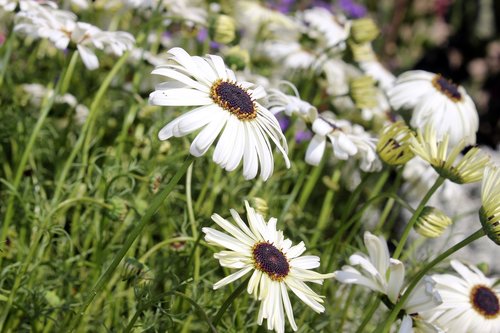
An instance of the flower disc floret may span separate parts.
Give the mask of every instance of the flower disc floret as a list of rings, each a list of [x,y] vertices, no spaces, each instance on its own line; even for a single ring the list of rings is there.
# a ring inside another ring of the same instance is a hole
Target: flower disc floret
[[[220,80],[215,81],[210,90],[210,96],[219,106],[237,116],[239,120],[254,119],[257,115],[257,111],[254,102],[246,89],[243,88],[235,82],[227,81],[219,79]]]
[[[439,91],[452,100],[452,101],[457,102],[462,100],[462,95],[459,90],[458,86],[450,80],[446,79],[442,75],[438,74],[431,81],[433,86]]]
[[[266,242],[261,242],[254,245],[252,249],[252,252],[254,263],[255,268],[265,273],[274,281],[280,281],[284,279],[288,274],[290,270],[290,266],[286,257],[281,250],[277,249],[273,244]]]
[[[496,293],[487,286],[483,285],[475,285],[472,289],[470,293],[470,302],[474,310],[475,310],[486,318],[490,319],[494,319],[500,315],[500,308],[499,299]]]

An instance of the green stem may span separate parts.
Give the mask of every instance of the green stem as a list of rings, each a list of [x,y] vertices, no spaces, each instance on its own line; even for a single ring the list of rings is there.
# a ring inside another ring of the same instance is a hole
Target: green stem
[[[417,274],[411,281],[408,287],[402,295],[391,311],[387,320],[378,328],[376,332],[380,332],[384,333],[389,331],[390,327],[405,304],[408,298],[413,290],[421,279],[429,270],[452,254],[485,235],[485,231],[481,228],[463,240],[453,246],[441,254],[429,263],[421,270]]]
[[[88,151],[92,135],[91,135],[97,115],[101,101],[111,82],[121,68],[125,63],[130,53],[127,50],[116,63],[106,77],[100,87],[91,105],[88,116],[82,128],[82,130],[69,156],[64,165],[61,173],[57,182],[52,201],[53,204],[58,200],[60,195],[68,173],[72,165],[74,160],[79,152],[83,152],[83,165],[85,170],[88,160]],[[78,178],[83,178],[80,174]]]
[[[216,314],[213,321],[212,322],[214,326],[215,328],[227,309],[233,302],[246,288],[248,282],[250,278],[250,276],[249,276],[237,287],[225,301],[221,307]]]
[[[61,85],[61,81],[65,81],[68,76],[72,75],[73,71],[70,69],[71,65],[78,56],[78,52],[73,52],[73,54],[69,64],[63,74],[62,80],[59,80],[50,97],[48,94],[43,101],[40,114],[26,146],[24,150],[20,161],[18,165],[12,186],[11,194],[9,197],[6,211],[2,226],[2,231],[0,237],[0,244],[4,242],[6,238],[10,224],[14,214],[14,205],[16,194],[22,178],[28,160],[37,138],[54,103],[56,97],[59,93]],[[49,84],[48,91],[52,90]]]
[[[302,211],[306,204],[320,176],[327,159],[327,156],[323,156],[323,157],[319,165],[314,167],[313,168],[312,172],[308,178],[301,193],[298,204],[299,210],[300,211]]]
[[[409,234],[421,213],[425,207],[430,198],[443,183],[445,178],[439,176],[421,201],[410,220],[406,226],[400,239],[393,255],[393,259],[398,259],[401,253],[408,238]]]
[[[186,172],[187,168],[190,166],[194,159],[194,156],[189,156],[181,167],[177,171],[165,188],[156,194],[153,198],[150,205],[138,224],[132,229],[119,252],[115,256],[111,264],[101,276],[85,300],[81,308],[72,322],[68,331],[72,331],[81,321],[84,314],[88,307],[92,302],[97,294],[104,288],[110,279],[113,273],[134,242],[141,233],[147,224],[158,210],[180,179]]]
[[[6,71],[8,67],[8,62],[9,62],[12,51],[12,46],[14,39],[14,34],[12,29],[10,29],[9,37],[8,38],[4,45],[6,49],[2,62],[2,66],[0,68],[0,89],[2,86],[3,82]]]
[[[366,311],[362,322],[358,328],[355,333],[362,333],[364,329],[368,323],[379,306],[381,301],[381,297],[376,296],[373,301],[368,308],[368,311]]]
[[[69,84],[72,78],[76,65],[78,58],[78,53],[77,51],[73,51],[72,57],[70,59],[69,65],[68,65],[66,73],[63,77],[59,94],[63,95],[64,94],[68,91]]]
[[[331,213],[333,209],[334,196],[338,189],[330,187],[325,195],[316,227],[313,235],[311,239],[310,244],[316,244],[319,238],[325,229],[329,222],[331,217]],[[335,186],[337,185],[340,178],[341,173],[339,169],[335,169],[331,177],[331,184]]]
[[[191,164],[187,170],[186,181],[186,203],[188,211],[188,215],[191,227],[191,232],[194,239],[198,239],[198,229],[196,220],[194,214],[193,207],[191,186],[192,182],[192,178],[193,164]],[[196,285],[199,279],[200,265],[200,248],[196,247],[194,255],[194,266],[193,279],[195,283],[193,286],[196,290]]]

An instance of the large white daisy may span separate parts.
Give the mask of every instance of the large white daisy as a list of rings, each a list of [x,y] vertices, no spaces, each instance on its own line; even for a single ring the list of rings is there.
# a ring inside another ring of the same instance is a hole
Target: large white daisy
[[[320,266],[319,256],[301,256],[306,249],[303,242],[293,246],[290,240],[284,238],[282,231],[276,229],[277,218],[272,218],[266,223],[262,215],[258,213],[245,202],[249,226],[244,222],[236,211],[232,209],[230,211],[236,225],[216,214],[211,217],[227,234],[211,228],[203,228],[205,239],[208,243],[228,249],[215,254],[214,257],[219,260],[221,266],[239,270],[214,284],[214,290],[222,287],[252,272],[246,291],[261,302],[258,317],[258,324],[262,324],[264,318],[267,319],[267,328],[280,333],[284,333],[285,323],[285,313],[293,330],[297,330],[291,303],[288,294],[288,288],[300,299],[318,313],[324,312],[322,297],[315,293],[305,282],[322,283],[324,279],[331,278],[334,274],[321,274],[311,270]]]
[[[172,137],[181,137],[201,129],[191,145],[190,153],[197,157],[205,154],[220,134],[213,156],[213,161],[228,171],[236,169],[243,158],[243,174],[246,179],[255,178],[260,164],[260,174],[263,180],[267,180],[273,172],[274,163],[270,140],[274,143],[283,156],[288,168],[290,164],[287,154],[286,140],[274,115],[257,101],[267,95],[261,86],[252,87],[252,83],[237,80],[233,72],[226,67],[221,57],[209,54],[205,57],[191,56],[182,48],[173,48],[168,51],[169,56],[166,65],[159,66],[151,73],[167,77],[167,81],[159,84],[149,98],[151,104],[166,106],[197,106],[194,109],[176,118],[161,129],[158,135],[160,140],[166,140]]]
[[[448,80],[441,75],[419,70],[405,72],[399,76],[394,85],[388,92],[391,105],[396,109],[404,108],[413,110],[410,125],[422,130],[428,125],[432,125],[436,130],[439,140],[448,133],[451,145],[455,145],[463,139],[467,145],[475,144],[479,121],[477,110],[472,100],[463,87]]]
[[[437,274],[432,277],[437,283],[436,287],[444,302],[434,310],[422,313],[424,316],[447,332],[460,333],[495,333],[500,332],[500,288],[494,286],[495,280],[487,277],[478,269],[472,265],[468,267],[456,260],[452,260],[451,265],[460,276],[448,274]]]

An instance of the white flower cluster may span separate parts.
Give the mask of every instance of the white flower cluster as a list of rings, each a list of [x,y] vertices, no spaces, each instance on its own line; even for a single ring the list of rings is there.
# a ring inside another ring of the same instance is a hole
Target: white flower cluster
[[[126,51],[131,49],[135,43],[135,39],[129,32],[115,31],[104,31],[97,27],[91,24],[78,21],[76,15],[71,12],[58,9],[55,3],[49,2],[40,4],[36,1],[20,1],[20,11],[16,14],[14,31],[30,37],[37,38],[47,39],[53,43],[56,48],[64,50],[71,46],[75,46],[78,51],[81,58],[87,69],[92,70],[99,68],[99,61],[93,49],[103,50],[105,52],[120,56]]]

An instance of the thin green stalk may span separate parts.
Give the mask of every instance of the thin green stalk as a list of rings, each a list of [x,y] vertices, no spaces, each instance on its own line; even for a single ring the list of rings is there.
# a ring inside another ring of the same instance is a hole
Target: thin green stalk
[[[358,328],[355,333],[362,333],[364,329],[371,319],[373,315],[378,308],[381,302],[381,298],[377,296],[375,296],[375,297],[369,306],[367,312],[363,311],[364,315],[363,320],[359,327]]]
[[[216,314],[213,321],[212,322],[214,326],[215,328],[227,309],[233,302],[246,288],[248,282],[250,278],[250,276],[249,276],[237,287],[225,301],[221,307]]]
[[[191,186],[192,182],[193,163],[189,167],[187,171],[186,178],[186,203],[188,211],[188,215],[191,227],[191,232],[194,239],[198,239],[198,229],[197,222],[194,215],[193,207]],[[194,255],[194,266],[193,279],[195,283],[193,285],[194,289],[199,279],[200,269],[200,248],[196,247]]]
[[[381,325],[377,328],[376,333],[383,333],[388,332],[392,324],[403,307],[411,293],[421,279],[429,270],[452,254],[485,235],[485,231],[481,228],[463,240],[451,247],[447,250],[441,254],[429,263],[421,270],[417,274],[411,281],[408,287],[402,295],[391,311],[389,315],[387,320]]]
[[[421,213],[429,200],[436,191],[444,182],[445,178],[439,176],[421,201],[419,205],[416,209],[410,220],[406,226],[400,239],[393,255],[393,259],[398,259],[401,253],[408,238],[409,234]]]
[[[344,308],[343,309],[340,323],[337,329],[340,333],[341,331],[342,333],[344,324],[347,318],[347,314],[349,309],[356,290],[356,286],[354,285],[352,285],[351,289],[344,304]]]
[[[15,278],[14,283],[10,291],[9,296],[5,305],[4,305],[2,313],[0,319],[0,332],[2,332],[7,318],[13,303],[14,299],[21,284],[22,279],[27,272],[28,268],[38,249],[38,245],[43,235],[43,231],[41,228],[37,230],[33,244],[30,248],[28,255],[21,266],[20,266]]]
[[[278,220],[282,222],[284,218],[290,207],[295,200],[301,188],[306,176],[306,172],[304,171],[308,168],[304,168],[299,177],[296,181],[293,188],[291,193],[288,196],[288,198],[284,206],[283,206],[281,214]]]
[[[334,196],[337,191],[337,188],[329,188],[324,198],[320,213],[317,224],[316,223],[315,231],[311,239],[310,244],[315,245],[323,232],[327,226],[330,219],[334,204]],[[333,173],[330,180],[332,185],[336,186],[340,178],[341,172],[340,170],[336,168]]]
[[[183,164],[177,171],[165,188],[158,192],[153,198],[150,205],[140,221],[130,232],[122,247],[115,256],[112,262],[96,283],[82,305],[76,316],[72,321],[68,330],[70,332],[80,323],[85,312],[96,296],[107,284],[115,270],[134,242],[142,232],[144,228],[161,206],[165,200],[179,181],[181,177],[185,174],[187,169],[194,159],[194,156],[189,156]]]
[[[98,90],[91,105],[88,116],[82,128],[82,130],[69,156],[64,165],[61,173],[57,182],[52,201],[53,205],[58,200],[60,195],[68,173],[78,153],[82,152],[84,170],[88,162],[88,152],[93,129],[101,101],[111,82],[128,58],[130,53],[127,50],[115,64],[111,70],[107,75]],[[81,173],[79,176],[82,177]]]
[[[67,76],[73,75],[73,69],[70,70],[71,65],[78,56],[78,52],[73,52],[73,54],[69,64],[64,71],[62,80],[59,80],[51,96],[47,95],[42,103],[40,114],[26,146],[24,150],[20,161],[17,167],[15,177],[12,186],[11,194],[9,197],[6,211],[2,226],[2,231],[0,237],[0,244],[5,241],[10,224],[14,214],[14,205],[16,194],[22,178],[28,160],[37,138],[54,103],[56,97],[59,93],[61,85],[61,81],[65,81]],[[48,91],[52,90],[49,84]]]
[[[2,65],[0,68],[0,89],[1,89],[6,71],[8,67],[8,62],[10,61],[10,57],[12,52],[12,45],[14,40],[14,36],[13,29],[9,29],[10,33],[8,38],[3,47],[6,49],[5,53],[2,60]]]
[[[299,209],[301,212],[304,208],[320,176],[327,159],[327,156],[323,156],[322,160],[318,166],[312,166],[313,169],[304,186],[301,193],[298,204]]]

